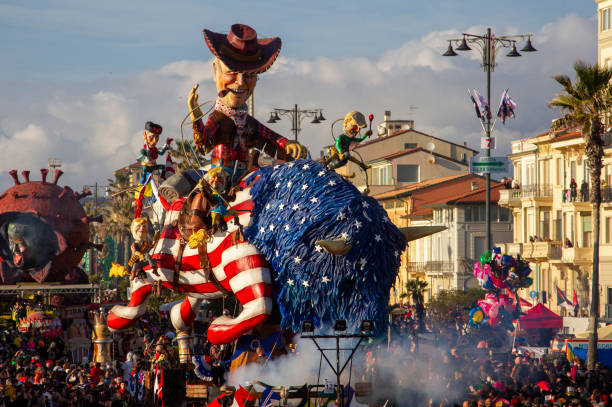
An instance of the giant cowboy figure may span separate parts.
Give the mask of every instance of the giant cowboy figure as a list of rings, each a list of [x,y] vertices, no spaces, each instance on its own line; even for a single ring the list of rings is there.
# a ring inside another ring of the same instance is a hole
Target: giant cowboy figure
[[[269,69],[279,54],[282,42],[279,37],[265,38],[258,38],[254,29],[244,24],[233,24],[228,34],[216,33],[206,29],[203,30],[205,42],[215,57],[213,62],[214,78],[218,94],[214,109],[204,124],[202,120],[203,115],[198,104],[197,84],[191,91],[188,100],[188,105],[193,124],[194,142],[199,152],[204,153],[212,152],[212,167],[221,167],[230,175],[233,185],[247,171],[249,162],[249,149],[256,149],[283,160],[302,158],[309,152],[305,147],[294,141],[290,141],[269,129],[247,113],[247,100],[253,92],[258,79],[257,75]]]

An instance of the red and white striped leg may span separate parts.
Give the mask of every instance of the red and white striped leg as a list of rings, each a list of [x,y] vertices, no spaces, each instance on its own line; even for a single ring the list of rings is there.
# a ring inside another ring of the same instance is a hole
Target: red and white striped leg
[[[243,306],[241,313],[234,318],[223,316],[216,318],[211,324],[207,333],[208,340],[214,344],[222,344],[232,342],[269,318],[272,311],[273,303],[272,297],[273,289],[269,267],[265,259],[254,246],[248,243],[240,243],[225,250],[222,256],[223,269],[231,290]]]
[[[140,280],[136,280],[132,282],[130,300],[128,304],[124,306],[116,305],[111,309],[107,318],[107,325],[110,330],[120,330],[128,328],[135,324],[146,311],[146,302],[152,290],[152,283]]]
[[[201,303],[203,299],[201,298],[196,298],[187,296],[184,301],[173,306],[170,312],[170,318],[174,327],[177,331],[185,331],[189,329],[193,323],[197,315]]]

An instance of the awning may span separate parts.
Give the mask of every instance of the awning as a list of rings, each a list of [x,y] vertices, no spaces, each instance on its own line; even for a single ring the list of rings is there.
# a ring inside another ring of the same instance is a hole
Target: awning
[[[447,226],[410,226],[401,228],[400,229],[405,236],[408,242],[416,240],[439,232],[447,229]]]
[[[536,329],[547,328],[560,329],[563,325],[563,318],[558,315],[540,303],[538,303],[525,314],[520,320],[520,329]]]

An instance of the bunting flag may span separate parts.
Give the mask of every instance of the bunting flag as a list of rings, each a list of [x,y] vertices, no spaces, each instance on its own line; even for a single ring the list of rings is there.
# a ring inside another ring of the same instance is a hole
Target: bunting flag
[[[477,116],[483,121],[489,119],[489,121],[492,117],[491,111],[488,103],[482,95],[475,89],[473,89],[471,95],[471,99],[474,104],[476,111]]]
[[[574,307],[557,285],[556,289],[557,293],[557,306],[561,306],[565,308],[572,313],[574,312]]]
[[[503,124],[505,124],[506,117],[510,117],[515,118],[515,109],[517,108],[517,104],[511,99],[508,93],[507,88],[501,95],[500,105],[498,110],[497,117],[501,118]]]
[[[575,289],[573,289],[573,294],[572,305],[575,307],[579,306],[578,305],[578,301],[577,294]]]
[[[281,396],[277,393],[273,391],[272,391],[271,387],[267,386],[266,386],[262,394],[260,401],[260,407],[268,407],[272,406],[272,401],[279,401],[281,400]]]
[[[156,406],[163,407],[163,369],[159,367],[159,363],[157,362],[155,372],[156,370],[153,395],[154,399],[154,405]]]
[[[164,209],[166,211],[170,210],[171,205],[167,201],[166,199],[159,195],[158,189],[156,185],[154,180],[151,180],[150,186],[151,186],[152,193],[156,200],[160,200],[159,201]]]
[[[165,177],[166,179],[172,175],[176,174],[175,173],[175,169],[174,168],[172,159],[170,154],[168,153],[166,156],[165,173]]]
[[[239,384],[239,386],[234,395],[234,400],[232,404],[232,407],[246,407],[246,402],[250,402],[254,401],[254,397],[245,389],[241,386]]]
[[[152,174],[150,173],[147,178],[143,186],[136,190],[135,195],[134,213],[134,217],[137,218],[141,217],[143,206],[145,196],[152,196],[152,190],[150,184],[152,178]]]

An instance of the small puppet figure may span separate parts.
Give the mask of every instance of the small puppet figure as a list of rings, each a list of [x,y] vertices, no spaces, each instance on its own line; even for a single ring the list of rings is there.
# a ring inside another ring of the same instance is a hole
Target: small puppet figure
[[[157,170],[162,171],[162,178],[164,178],[165,165],[161,164],[157,164],[156,160],[159,156],[164,154],[168,150],[173,139],[168,137],[164,145],[160,150],[156,147],[159,140],[159,137],[163,130],[161,126],[150,121],[145,123],[145,130],[143,136],[145,143],[140,151],[140,155],[137,160],[141,162],[142,173],[141,175],[140,184],[144,184],[150,174]]]
[[[148,220],[144,217],[140,217],[133,220],[130,227],[134,242],[131,247],[132,252],[132,256],[128,262],[128,266],[130,269],[130,279],[133,280],[143,270],[143,266],[148,263],[152,268],[154,274],[159,275],[157,271],[157,265],[150,255],[149,251],[153,245],[148,239]]]
[[[207,180],[214,190],[213,191],[213,196],[216,200],[216,205],[212,207],[211,212],[213,234],[218,230],[224,231],[228,229],[224,218],[228,211],[223,197],[226,193],[231,181],[231,175],[222,167],[214,167],[206,175]]]
[[[349,160],[359,165],[365,172],[368,168],[367,165],[354,157],[350,156],[350,147],[352,143],[359,143],[367,137],[372,136],[372,129],[367,130],[361,137],[359,134],[361,129],[367,127],[365,117],[361,112],[355,111],[350,111],[345,117],[343,124],[343,129],[344,133],[338,136],[335,141],[335,145],[330,148],[330,157],[326,160],[325,165],[330,171],[345,165]]]

